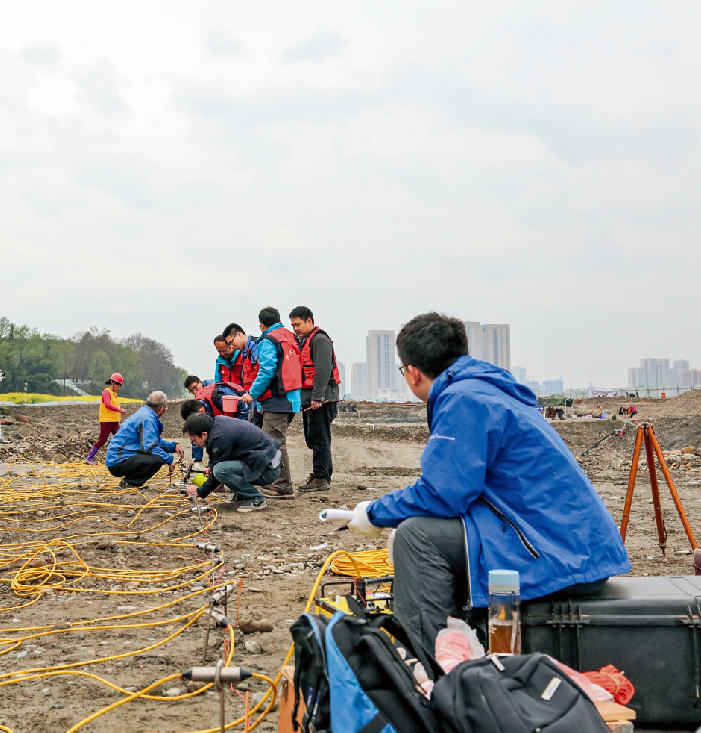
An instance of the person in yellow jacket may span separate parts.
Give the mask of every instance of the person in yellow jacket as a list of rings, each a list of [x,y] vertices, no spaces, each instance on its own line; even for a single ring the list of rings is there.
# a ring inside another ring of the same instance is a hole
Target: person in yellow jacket
[[[100,405],[99,416],[100,432],[99,437],[90,450],[86,462],[91,465],[95,465],[95,457],[100,448],[106,443],[110,435],[116,434],[119,428],[121,417],[127,411],[120,407],[118,393],[123,384],[123,378],[121,374],[115,372],[106,382],[107,388],[103,391]]]

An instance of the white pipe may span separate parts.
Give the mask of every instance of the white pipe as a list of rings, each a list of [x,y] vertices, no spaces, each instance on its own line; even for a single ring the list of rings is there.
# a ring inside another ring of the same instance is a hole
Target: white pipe
[[[319,519],[323,522],[330,520],[343,521],[349,521],[353,519],[355,515],[355,512],[351,510],[333,509],[324,509],[319,515]]]

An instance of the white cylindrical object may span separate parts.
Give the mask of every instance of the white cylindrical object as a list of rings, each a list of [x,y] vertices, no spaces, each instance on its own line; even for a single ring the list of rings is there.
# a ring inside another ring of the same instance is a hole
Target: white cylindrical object
[[[183,674],[186,679],[201,682],[210,683],[215,681],[216,671],[216,667],[194,667]],[[223,667],[220,672],[219,678],[222,683],[236,683],[251,676],[251,672],[245,669],[237,667]]]
[[[330,509],[324,509],[319,515],[319,519],[324,522],[330,520],[345,521],[349,521],[353,519],[355,515],[355,511],[349,510],[334,509],[328,508]]]

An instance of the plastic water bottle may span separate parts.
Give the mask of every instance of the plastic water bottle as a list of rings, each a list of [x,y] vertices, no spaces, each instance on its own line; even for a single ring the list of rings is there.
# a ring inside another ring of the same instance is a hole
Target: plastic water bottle
[[[508,570],[490,570],[489,575],[489,653],[502,653],[521,654],[520,593],[520,581],[518,571]]]

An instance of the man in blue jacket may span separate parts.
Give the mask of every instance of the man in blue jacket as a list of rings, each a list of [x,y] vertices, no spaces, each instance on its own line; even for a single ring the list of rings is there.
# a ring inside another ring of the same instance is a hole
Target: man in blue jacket
[[[572,594],[593,591],[609,576],[630,572],[631,566],[617,528],[603,502],[558,433],[538,414],[534,393],[516,381],[508,371],[469,356],[463,322],[434,313],[418,316],[404,326],[397,339],[402,374],[413,393],[428,405],[429,440],[421,458],[422,475],[415,484],[358,506],[349,525],[356,533],[377,537],[385,527],[397,527],[393,543],[395,609],[398,619],[432,647],[448,616],[461,616],[461,611],[488,607],[488,571],[495,569],[510,569],[519,571],[522,599],[528,600],[566,589]]]
[[[182,459],[184,452],[179,443],[165,440],[161,437],[163,425],[160,419],[167,410],[167,398],[163,392],[157,391],[149,395],[146,404],[122,424],[110,442],[106,457],[106,465],[111,474],[116,477],[123,477],[120,483],[120,488],[129,488],[141,486],[154,476],[163,465],[169,465],[172,474],[174,466],[172,453],[177,453]]]
[[[263,414],[262,430],[279,443],[282,456],[280,477],[270,486],[260,489],[265,497],[271,499],[296,499],[292,483],[286,444],[286,432],[296,413],[300,412],[302,379],[301,357],[295,335],[281,323],[279,311],[271,306],[260,310],[259,319],[261,334],[257,341],[258,356],[257,375],[248,392],[241,399],[249,404],[256,399]]]

